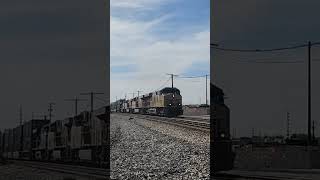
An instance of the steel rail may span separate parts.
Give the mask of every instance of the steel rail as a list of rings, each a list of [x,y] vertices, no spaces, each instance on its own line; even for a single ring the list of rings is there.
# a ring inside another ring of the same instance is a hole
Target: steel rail
[[[101,168],[96,168],[81,166],[72,165],[68,165],[57,163],[33,161],[16,160],[12,160],[16,165],[25,166],[38,169],[43,169],[62,173],[78,175],[81,176],[99,178],[104,179],[110,176],[110,174],[109,170]]]
[[[143,119],[155,121],[169,124],[186,127],[188,128],[195,129],[208,132],[210,131],[210,122],[206,122],[202,120],[198,121],[188,119],[184,118],[178,118],[174,117],[174,118],[165,117],[148,115],[136,114],[121,113],[117,113],[125,116],[129,116]]]

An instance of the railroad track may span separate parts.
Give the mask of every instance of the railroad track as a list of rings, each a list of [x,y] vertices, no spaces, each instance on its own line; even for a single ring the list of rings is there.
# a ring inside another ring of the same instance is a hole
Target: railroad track
[[[120,113],[126,116],[133,117],[135,117],[148,120],[156,121],[169,124],[186,127],[203,131],[208,132],[210,131],[210,122],[203,121],[199,120],[193,120],[185,118],[172,118],[157,116],[148,115],[134,114]]]
[[[267,172],[243,171],[236,171],[232,173],[225,172],[227,173],[217,173],[216,177],[214,177],[218,180],[230,179],[243,180],[245,179],[250,180],[313,180],[313,179],[310,175],[306,177],[304,175],[294,174],[290,174],[278,172],[269,173],[271,172]]]
[[[25,166],[38,169],[42,169],[61,173],[70,174],[87,177],[99,179],[107,179],[111,176],[109,170],[101,168],[96,168],[81,166],[72,165],[68,165],[57,163],[52,163],[33,161],[13,160],[12,161],[13,163],[17,165]]]
[[[191,120],[200,121],[210,122],[210,118],[206,118],[192,117],[186,116],[182,116],[180,117],[176,117],[178,118]]]

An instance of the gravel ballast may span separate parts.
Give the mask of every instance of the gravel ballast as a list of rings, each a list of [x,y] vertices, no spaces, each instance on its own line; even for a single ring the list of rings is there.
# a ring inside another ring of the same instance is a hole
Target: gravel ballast
[[[209,133],[199,131],[167,124],[135,118],[130,120],[128,116],[124,116],[120,114],[111,114],[111,178],[114,179],[198,179],[209,179],[209,140]]]

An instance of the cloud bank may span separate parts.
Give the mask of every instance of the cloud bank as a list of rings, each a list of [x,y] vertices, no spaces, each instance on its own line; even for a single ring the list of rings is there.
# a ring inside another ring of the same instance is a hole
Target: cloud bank
[[[125,9],[132,8],[126,15],[120,15],[111,13],[111,79],[110,83],[111,87],[111,102],[118,98],[130,97],[139,90],[147,93],[161,87],[167,86],[171,86],[171,81],[167,81],[169,77],[167,73],[195,75],[204,74],[209,72],[209,43],[210,39],[209,24],[205,24],[194,22],[188,22],[184,23],[184,27],[177,27],[175,22],[182,20],[175,18],[180,15],[176,13],[169,13],[161,6],[169,5],[169,1],[159,1],[161,0],[146,1],[142,0],[133,2],[124,0],[122,1],[111,1],[111,8]],[[188,80],[176,78],[174,81],[174,86],[180,89],[184,98],[184,104],[195,104],[200,103],[200,99],[205,103],[205,79]],[[198,31],[179,33],[175,29],[184,28],[188,29],[189,26],[198,26]],[[152,18],[145,18],[150,14],[157,14],[157,16]],[[194,16],[193,12],[185,12],[190,16]],[[146,14],[141,16],[141,11]],[[202,18],[207,18],[209,23],[209,16]]]

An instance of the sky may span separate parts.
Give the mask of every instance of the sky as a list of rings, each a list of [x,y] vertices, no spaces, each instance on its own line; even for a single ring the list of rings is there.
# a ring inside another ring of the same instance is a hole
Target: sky
[[[0,95],[0,111],[1,115],[0,122],[0,129],[17,127],[19,120],[19,106],[22,105],[24,122],[30,120],[34,111],[34,118],[43,119],[39,116],[48,115],[48,102],[54,102],[53,120],[62,119],[74,115],[74,104],[64,100],[77,96],[80,98],[89,100],[85,95],[80,97],[80,93],[91,91],[105,92],[106,96],[108,95],[107,80],[107,74],[108,68],[106,68],[109,47],[107,45],[109,30],[105,25],[107,21],[107,10],[103,1],[71,0],[66,1],[60,0],[53,1],[49,0],[33,0],[29,1],[17,0],[6,0],[1,2],[0,11],[0,22],[1,26],[0,31],[0,80],[1,84]],[[90,101],[79,103],[79,111],[88,110]],[[103,102],[95,101],[95,108],[103,105]]]
[[[307,126],[307,47],[299,49],[270,53],[249,53],[227,52],[211,49],[211,82],[224,89],[227,98],[225,103],[231,108],[231,134],[236,127],[236,136],[251,136],[253,127],[256,135],[286,135],[287,113],[290,112],[290,133],[305,133]],[[299,0],[244,0],[240,1],[234,0],[216,0],[212,5],[211,30],[211,43],[219,44],[219,47],[242,49],[263,49],[283,47],[305,44],[309,41],[320,41],[319,31],[320,25],[318,18],[320,14],[318,9],[320,2],[316,0],[303,1]],[[319,137],[320,113],[318,109],[320,102],[319,70],[320,61],[312,61],[312,118],[315,122],[316,134]],[[279,64],[246,63],[246,61],[301,61],[301,63]],[[320,59],[320,47],[315,45],[312,49],[312,60]]]
[[[157,90],[163,87],[171,86],[171,82],[170,77],[167,73],[177,74],[181,77],[186,76],[200,76],[210,73],[210,50],[209,46],[210,32],[210,0],[204,0],[196,1],[190,0],[111,0],[110,35],[110,54],[111,76],[110,81],[111,101],[121,98],[132,98],[134,92],[136,97],[139,91],[143,91],[139,95]],[[194,104],[205,103],[205,78],[189,79],[184,79],[177,77],[174,80],[174,86],[180,89],[183,97],[183,104]]]

